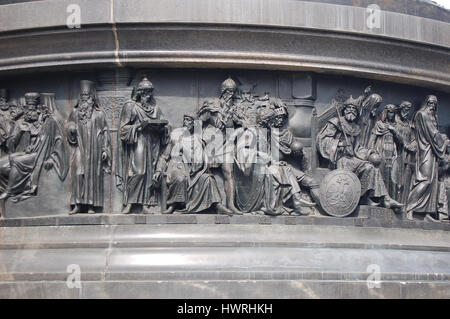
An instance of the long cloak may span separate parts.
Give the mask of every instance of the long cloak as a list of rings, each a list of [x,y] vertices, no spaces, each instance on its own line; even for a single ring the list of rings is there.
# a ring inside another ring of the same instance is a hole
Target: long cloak
[[[78,109],[76,106],[69,117],[69,121],[67,126],[75,126],[77,132],[76,136],[68,136],[68,142],[76,147],[73,157],[71,169],[72,175],[72,190],[71,205],[80,204],[85,204],[98,207],[102,207],[104,202],[104,171],[109,171],[110,167],[111,151],[111,140],[105,114],[102,110],[94,109],[91,118],[85,123],[78,119]],[[105,163],[101,158],[104,151],[107,155],[107,160]]]
[[[438,160],[444,158],[447,145],[443,137],[438,130],[437,118],[426,107],[422,107],[416,114],[414,118],[414,123],[416,134],[416,138],[418,150],[416,154],[416,165],[415,176],[412,189],[409,196],[407,211],[422,212],[422,213],[429,212],[433,213],[437,212],[439,198],[438,167],[439,165]]]
[[[37,194],[37,188],[33,190],[33,186],[38,186],[39,178],[44,164],[47,160],[51,161],[56,172],[60,180],[64,180],[67,175],[68,169],[68,154],[62,131],[56,120],[52,116],[48,116],[43,122],[38,136],[32,143],[30,139],[30,142],[27,153],[21,152],[11,154],[9,158],[11,169],[17,169],[17,174],[13,181],[8,176],[8,180],[4,180],[5,175],[1,176],[1,185],[7,185],[6,190],[9,194],[15,196],[14,201],[23,200]]]
[[[118,140],[118,151],[116,165],[116,182],[118,187],[123,193],[123,205],[134,204],[140,204],[154,206],[159,205],[153,180],[153,176],[163,143],[164,136],[161,132],[157,132],[148,127],[139,131],[139,125],[145,120],[153,120],[161,118],[161,112],[158,106],[154,105],[148,109],[144,109],[139,102],[131,100],[126,103],[123,108],[121,113]]]

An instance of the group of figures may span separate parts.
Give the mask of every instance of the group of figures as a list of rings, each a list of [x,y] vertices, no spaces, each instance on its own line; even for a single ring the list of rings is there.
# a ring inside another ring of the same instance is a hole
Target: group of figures
[[[329,120],[317,135],[317,151],[330,169],[339,169],[354,173],[359,179],[361,186],[361,203],[373,206],[383,206],[405,214],[406,219],[412,220],[415,212],[424,215],[426,221],[448,221],[448,203],[445,179],[449,168],[448,162],[450,141],[446,135],[439,132],[437,117],[437,96],[429,95],[410,121],[412,102],[404,101],[398,105],[390,104],[385,105],[380,118],[376,115],[382,100],[380,95],[371,93],[370,87],[358,98],[350,97],[340,105],[336,104],[336,116]]]
[[[114,171],[118,189],[123,193],[121,213],[128,214],[134,212],[153,213],[156,207],[161,207],[164,214],[213,212],[226,215],[263,214],[275,216],[285,214],[318,214],[325,201],[319,183],[303,164],[305,156],[303,144],[288,128],[288,110],[281,99],[271,97],[268,92],[257,98],[253,93],[254,85],[238,85],[230,76],[221,84],[219,97],[204,102],[196,113],[183,114],[183,127],[173,128],[163,116],[153,94],[154,86],[145,76],[133,89],[130,100],[123,105],[117,132],[117,142],[114,153],[111,134],[105,114],[99,104],[94,81],[81,81],[79,100],[66,121],[60,119],[52,94],[26,93],[23,101],[16,103],[9,101],[7,90],[0,89],[0,199],[18,201],[37,195],[39,180],[42,170],[54,169],[62,182],[71,171],[71,214],[86,212],[94,213],[104,206],[104,175]],[[428,221],[448,220],[448,213],[445,178],[448,169],[447,152],[450,142],[446,135],[439,133],[437,121],[437,98],[429,95],[413,120],[409,119],[412,103],[406,101],[398,105],[386,104],[379,120],[376,113],[383,99],[368,88],[363,95],[355,99],[351,97],[336,106],[336,112],[316,134],[317,153],[330,171],[338,170],[356,176],[361,188],[359,203],[390,208],[412,220],[414,213],[425,213]]]

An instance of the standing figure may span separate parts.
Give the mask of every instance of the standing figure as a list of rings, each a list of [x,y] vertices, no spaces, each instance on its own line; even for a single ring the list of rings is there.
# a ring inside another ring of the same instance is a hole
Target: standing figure
[[[6,157],[9,163],[0,163],[0,188],[2,192],[0,199],[5,199],[11,197],[16,201],[22,200],[28,198],[37,194],[39,178],[43,167],[48,170],[54,168],[60,179],[64,180],[68,171],[68,155],[62,130],[46,105],[40,105],[40,97],[39,93],[26,93],[25,98],[26,102],[24,118],[17,126],[16,134],[12,136],[11,143],[17,151]]]
[[[123,193],[123,213],[127,214],[131,213],[132,205],[138,205],[143,208],[144,213],[150,213],[150,207],[159,205],[156,191],[157,185],[153,180],[153,176],[156,170],[156,165],[163,145],[165,145],[167,132],[166,121],[161,120],[161,110],[156,104],[153,94],[154,86],[145,76],[136,86],[133,90],[131,100],[127,101],[123,107],[120,118],[118,137],[118,150],[116,174],[118,187]]]
[[[10,104],[8,100],[8,90],[2,88],[0,91],[0,156],[7,155],[9,153],[8,146],[8,140],[10,136],[13,124],[10,107]]]
[[[338,111],[338,116],[329,120],[327,124],[321,130],[317,137],[318,150],[322,157],[328,160],[339,169],[349,170],[357,175],[361,182],[361,196],[365,197],[369,205],[377,206],[380,200],[383,207],[396,209],[404,206],[393,199],[389,196],[380,171],[374,164],[379,164],[380,160],[379,156],[374,151],[361,146],[360,141],[361,128],[358,124],[358,100],[351,97],[344,102],[343,109]]]
[[[407,219],[413,220],[413,212],[426,214],[426,219],[431,220],[433,219],[430,214],[436,215],[438,211],[439,187],[438,179],[439,161],[445,158],[447,146],[449,142],[447,137],[439,132],[438,128],[437,111],[438,102],[436,96],[429,95],[420,109],[416,114],[413,121],[415,130],[417,146],[415,177],[413,181],[413,186],[408,198],[407,213]]]
[[[397,193],[394,196],[394,198],[404,204],[406,204],[410,191],[412,178],[415,167],[415,154],[417,150],[417,145],[412,125],[409,116],[412,105],[412,103],[408,101],[404,101],[398,106],[395,118],[394,132],[397,138],[397,158],[393,164],[393,180],[396,186]]]
[[[4,155],[8,154],[7,142],[9,137],[11,123],[9,111],[8,96],[8,91],[5,89],[0,89],[0,156],[4,156]]]
[[[203,105],[198,112],[198,118],[202,121],[204,130],[203,138],[207,144],[212,142],[211,137],[221,136],[222,142],[218,145],[214,155],[212,155],[209,161],[213,167],[221,167],[224,178],[225,189],[227,208],[235,214],[243,214],[235,207],[235,182],[233,174],[234,156],[234,139],[227,141],[226,129],[233,129],[235,124],[233,118],[236,108],[237,96],[236,98],[237,87],[235,81],[229,77],[221,84],[221,93],[219,98],[209,101],[205,101]]]
[[[95,207],[103,207],[104,199],[104,173],[110,173],[111,165],[111,139],[105,113],[99,108],[94,82],[82,80],[80,84],[81,90],[77,105],[74,108],[69,116],[67,127],[68,141],[75,149],[71,166],[72,178],[72,190],[71,205],[73,208],[69,214],[81,213],[84,205],[87,209],[89,213],[95,213]]]
[[[204,144],[200,135],[194,132],[196,115],[185,114],[183,120],[183,127],[172,132],[170,138],[170,142],[159,159],[155,176],[155,180],[159,181],[165,171],[167,176],[167,201],[168,209],[162,213],[169,214],[173,213],[177,209],[183,209],[187,213],[196,213],[204,211],[210,208],[221,214],[233,214],[226,207],[222,205],[219,191],[214,177],[210,174],[206,154],[204,151]]]
[[[361,104],[359,124],[362,126],[361,137],[361,145],[367,148],[369,144],[369,142],[374,125],[375,124],[379,106],[382,102],[382,97],[377,94],[372,94],[368,96],[363,95],[363,98]],[[367,94],[371,91],[367,91],[370,87],[364,93]]]
[[[394,134],[394,130],[396,110],[396,106],[392,104],[387,104],[382,114],[381,120],[377,121],[374,128],[373,127],[371,138],[370,138],[368,147],[373,150],[381,156],[380,170],[389,194],[391,197],[395,198],[397,193],[396,184],[393,178],[393,164],[396,160],[398,155],[396,142]]]

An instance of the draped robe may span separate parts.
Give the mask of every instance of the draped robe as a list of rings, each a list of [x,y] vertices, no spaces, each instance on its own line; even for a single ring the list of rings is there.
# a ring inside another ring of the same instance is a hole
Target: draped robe
[[[439,160],[444,158],[447,145],[445,138],[439,133],[438,129],[437,118],[427,107],[422,107],[416,114],[414,118],[414,124],[416,135],[416,139],[418,150],[416,154],[416,161],[415,176],[413,182],[413,186],[408,199],[408,206],[406,210],[423,213],[436,213],[438,208],[439,192],[438,174]]]
[[[384,182],[391,197],[395,198],[397,194],[397,186],[393,178],[393,165],[396,160],[398,156],[397,149],[397,145],[395,140],[394,135],[388,128],[389,123],[384,122],[380,120],[375,125],[372,131],[372,135],[369,142],[369,148],[374,150],[382,157],[381,163],[379,169],[382,173]],[[396,123],[391,123],[390,125],[394,126]]]
[[[182,203],[186,205],[185,210],[190,213],[195,213],[203,211],[209,208],[213,205],[221,202],[220,194],[215,179],[208,171],[207,157],[204,151],[204,143],[198,134],[194,134],[190,135],[184,128],[173,131],[170,137],[170,142],[158,162],[158,170],[163,171],[167,170],[167,204],[170,205],[177,203]]]
[[[73,157],[71,169],[72,175],[72,190],[71,205],[80,204],[91,205],[97,207],[102,207],[104,200],[104,172],[110,170],[111,154],[111,140],[105,114],[102,110],[94,108],[91,118],[84,123],[78,118],[79,109],[76,107],[70,114],[67,126],[75,128],[77,133],[73,137],[69,132],[68,139],[69,143],[76,147]],[[101,159],[104,151],[108,157],[105,162]]]
[[[0,163],[1,170],[0,177],[0,191],[15,196],[15,200],[22,200],[36,194],[40,175],[45,162],[50,160],[59,178],[64,181],[68,171],[68,154],[62,131],[56,120],[49,114],[37,127],[30,123],[24,123],[19,130],[19,145],[28,145],[25,152],[17,152],[10,154],[9,158],[5,156],[1,158]],[[14,168],[15,174],[10,174]]]
[[[372,197],[383,197],[388,195],[380,170],[367,161],[369,150],[360,144],[360,127],[355,123],[349,123],[343,118],[343,125],[338,118],[333,118],[327,123],[317,136],[317,140],[318,150],[322,157],[328,160],[339,169],[345,169],[354,173],[359,177],[361,184],[361,197],[367,193]],[[338,145],[341,143],[347,143],[343,131],[344,130],[355,156],[350,156],[346,155],[344,149]]]
[[[134,204],[140,204],[150,206],[156,206],[159,204],[153,179],[153,175],[156,169],[156,165],[164,142],[164,136],[162,132],[155,131],[155,129],[150,127],[152,124],[141,130],[139,126],[143,121],[161,119],[161,111],[157,105],[153,105],[148,108],[144,108],[139,102],[133,101],[128,101],[124,106],[121,113],[118,138],[118,152],[116,166],[117,187],[123,191],[123,205]]]

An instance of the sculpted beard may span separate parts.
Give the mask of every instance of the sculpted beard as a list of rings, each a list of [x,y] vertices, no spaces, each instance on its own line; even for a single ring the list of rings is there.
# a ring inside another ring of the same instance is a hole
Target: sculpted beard
[[[352,122],[356,120],[357,119],[357,115],[356,111],[350,110],[349,110],[345,112],[345,119],[348,121]]]
[[[84,122],[91,118],[93,109],[93,105],[94,103],[92,99],[82,99],[79,104],[79,108],[78,117],[82,122]]]
[[[24,116],[25,121],[29,122],[33,122],[37,121],[39,116],[37,111],[32,109],[27,111]]]

